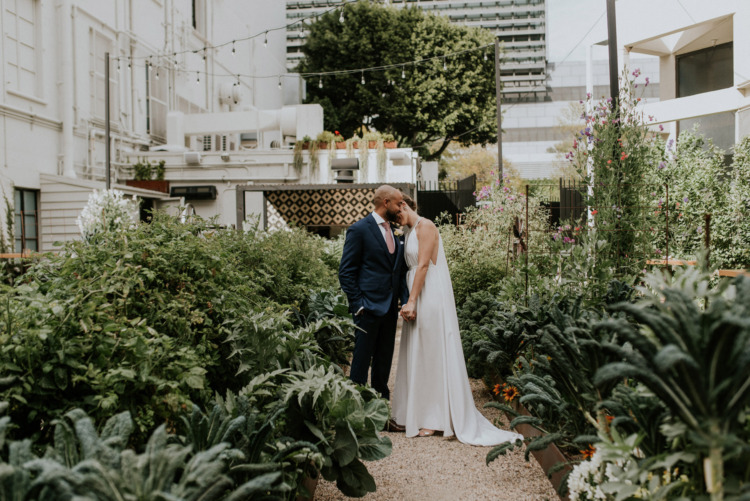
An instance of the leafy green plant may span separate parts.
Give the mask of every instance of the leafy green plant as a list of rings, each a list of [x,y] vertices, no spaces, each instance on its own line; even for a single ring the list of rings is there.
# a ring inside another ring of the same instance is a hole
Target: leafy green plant
[[[375,482],[362,461],[380,460],[391,453],[391,439],[379,435],[389,417],[388,404],[369,388],[357,386],[333,369],[319,366],[304,372],[292,372],[287,375],[288,381],[283,387],[284,399],[289,405],[287,432],[290,436],[316,444],[323,457],[321,473],[327,480],[336,482],[338,488],[347,496],[360,497],[376,489]]]
[[[466,360],[467,371],[470,377],[479,378],[491,373],[490,366],[498,367],[494,360],[488,360],[473,351],[473,346],[477,343],[487,339],[487,334],[484,330],[485,327],[492,324],[495,315],[502,314],[502,306],[493,294],[487,291],[481,291],[471,294],[458,309],[458,317],[464,356]]]
[[[693,448],[703,457],[706,488],[713,499],[722,499],[730,479],[725,479],[724,452],[742,439],[744,431],[740,418],[750,405],[750,292],[750,280],[740,276],[730,284],[725,282],[712,290],[709,276],[698,269],[687,269],[677,273],[673,279],[655,274],[646,277],[647,288],[642,289],[645,299],[637,304],[623,303],[612,307],[627,314],[632,321],[622,318],[603,321],[595,329],[616,331],[620,343],[604,343],[604,347],[620,360],[603,366],[596,374],[596,384],[603,385],[626,378],[633,378],[648,388],[685,427],[684,433]],[[739,478],[731,481],[747,482],[750,478]]]

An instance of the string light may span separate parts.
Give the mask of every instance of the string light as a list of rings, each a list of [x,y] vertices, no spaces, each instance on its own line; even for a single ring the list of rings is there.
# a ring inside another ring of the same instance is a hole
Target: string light
[[[203,60],[205,63],[206,59],[206,53],[207,49],[205,46],[203,49]]]
[[[117,71],[119,74],[121,70],[120,66],[120,62],[118,58],[117,67]]]
[[[319,78],[319,82],[318,86],[321,90],[323,87],[322,78]]]
[[[232,56],[235,56],[236,54],[235,41],[232,41],[232,48],[231,52]]]
[[[447,69],[447,65],[445,57],[443,60],[443,70],[446,71]]]
[[[405,72],[404,68],[402,68],[401,77],[403,79],[405,79]]]
[[[365,85],[366,81],[365,82],[364,71],[362,71],[361,84],[364,85]]]
[[[159,78],[159,68],[157,67],[155,71],[155,79],[158,80]]]
[[[264,48],[266,48],[268,44],[267,31],[265,34],[264,41],[264,45],[263,43]]]
[[[344,13],[344,9],[342,7],[340,14],[339,21],[340,23],[344,23],[345,21]]]
[[[281,76],[279,76],[278,83],[278,88],[281,89],[282,87],[282,83]]]
[[[200,72],[196,71],[196,85],[199,85],[200,83]]]

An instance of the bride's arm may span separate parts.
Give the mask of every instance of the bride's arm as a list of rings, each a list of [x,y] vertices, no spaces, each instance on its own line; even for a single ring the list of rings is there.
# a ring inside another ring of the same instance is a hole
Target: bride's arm
[[[431,258],[436,248],[439,244],[439,234],[437,229],[433,222],[425,219],[415,229],[419,243],[418,264],[416,270],[408,302],[401,310],[402,316],[407,320],[416,318],[416,303],[424,285],[426,275],[429,268]]]

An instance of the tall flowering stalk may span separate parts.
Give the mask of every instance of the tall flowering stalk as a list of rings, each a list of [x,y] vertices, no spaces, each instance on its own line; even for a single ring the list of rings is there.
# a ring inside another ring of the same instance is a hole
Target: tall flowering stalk
[[[646,256],[653,254],[650,245],[651,235],[643,230],[652,226],[650,221],[644,225],[644,220],[650,217],[645,209],[646,203],[646,193],[655,189],[645,186],[644,175],[649,165],[656,165],[664,160],[663,140],[649,131],[648,121],[653,121],[653,117],[646,117],[638,107],[641,100],[636,94],[636,81],[640,75],[639,69],[630,73],[626,72],[620,77],[621,89],[619,98],[615,102],[611,97],[595,101],[589,93],[586,100],[586,110],[581,117],[584,121],[584,126],[576,135],[572,150],[565,156],[574,166],[589,187],[585,196],[590,224],[610,243],[611,257],[620,272],[628,272],[640,269]]]
[[[77,223],[84,240],[91,241],[96,235],[108,232],[116,232],[134,227],[138,222],[139,216],[137,199],[125,199],[124,193],[118,190],[94,190],[89,197],[87,204],[77,219]]]

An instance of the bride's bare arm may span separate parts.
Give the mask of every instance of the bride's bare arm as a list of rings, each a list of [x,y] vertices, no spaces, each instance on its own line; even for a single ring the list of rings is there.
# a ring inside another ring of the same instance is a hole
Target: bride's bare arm
[[[439,233],[434,223],[430,220],[424,219],[417,225],[415,229],[419,243],[418,263],[408,301],[401,311],[403,317],[408,320],[412,320],[416,318],[416,303],[424,285],[426,275],[431,261],[437,253],[439,242]]]

